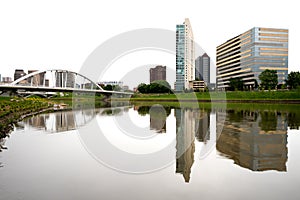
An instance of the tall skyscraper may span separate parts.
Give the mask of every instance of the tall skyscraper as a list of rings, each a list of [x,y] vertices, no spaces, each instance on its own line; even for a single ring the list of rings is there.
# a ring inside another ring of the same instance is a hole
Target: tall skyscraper
[[[210,84],[210,58],[205,52],[203,55],[198,57],[195,61],[195,79],[203,80],[205,82],[205,86],[206,85]]]
[[[195,72],[194,55],[194,41],[192,29],[189,19],[186,18],[183,24],[180,24],[176,26],[176,74],[175,91],[182,91],[185,89],[189,89],[189,81],[195,80],[194,79]]]
[[[261,72],[267,69],[277,71],[278,79],[278,84],[283,84],[288,74],[288,29],[261,28],[255,27],[248,31],[233,38],[218,46],[217,49],[217,78],[217,88],[223,90],[229,87],[229,80],[232,78],[240,78],[243,80],[245,87],[252,89],[255,85],[260,83],[259,76]]]
[[[150,83],[156,80],[166,80],[166,66],[163,66],[159,65],[154,68],[150,68],[149,72],[150,74]]]

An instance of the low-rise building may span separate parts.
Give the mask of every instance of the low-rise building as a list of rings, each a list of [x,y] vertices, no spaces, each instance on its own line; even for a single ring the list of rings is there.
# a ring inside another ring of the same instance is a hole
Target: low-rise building
[[[189,81],[189,88],[193,89],[195,91],[204,91],[205,89],[205,82],[202,80],[192,80],[194,81]]]

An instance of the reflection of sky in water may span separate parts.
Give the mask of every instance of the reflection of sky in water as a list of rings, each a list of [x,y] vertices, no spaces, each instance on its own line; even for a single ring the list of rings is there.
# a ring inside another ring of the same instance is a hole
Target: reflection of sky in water
[[[222,133],[217,140],[217,149],[214,144],[217,121],[219,117],[223,117],[222,113],[183,109],[172,109],[166,120],[166,131],[160,133],[155,128],[164,126],[160,123],[152,125],[154,129],[150,130],[151,117],[146,108],[142,109],[145,115],[138,115],[136,110],[131,109],[116,116],[95,112],[86,113],[79,111],[72,115],[58,115],[54,113],[36,116],[36,121],[25,120],[23,123],[24,129],[20,128],[15,130],[7,140],[5,144],[8,148],[0,153],[0,177],[1,181],[0,186],[1,195],[0,199],[51,199],[55,198],[74,199],[92,199],[100,197],[104,199],[194,199],[198,198],[207,199],[298,199],[298,186],[300,182],[299,167],[300,137],[299,130],[288,130],[289,116],[283,113],[272,113],[263,117],[259,112],[235,112],[225,116],[225,122]],[[174,163],[168,167],[154,173],[139,175],[124,174],[101,165],[92,158],[83,147],[76,131],[70,129],[66,130],[62,128],[64,134],[42,134],[48,131],[58,130],[56,120],[63,119],[74,121],[67,123],[69,127],[73,125],[80,128],[84,126],[83,120],[95,117],[105,135],[118,148],[134,153],[147,153],[155,151],[165,145],[171,140],[176,140],[173,153]],[[122,123],[121,118],[126,115],[130,116],[130,121],[139,128],[146,129],[150,132],[140,134],[128,135],[116,128],[115,123]],[[260,163],[265,157],[276,164],[275,168],[261,172],[251,171],[259,169]],[[300,118],[296,113],[292,119],[295,128]],[[148,142],[135,137],[139,136],[152,136]],[[177,156],[182,147],[177,145],[188,145],[186,151]],[[286,171],[277,170],[279,165],[286,166]],[[244,146],[244,141],[248,141],[249,148]],[[42,122],[37,121],[44,118],[44,127]],[[278,163],[278,157],[284,160]],[[252,165],[246,166],[245,162]],[[274,131],[275,127],[280,131]]]
[[[117,116],[113,118],[103,117],[98,117],[97,120],[105,137],[109,140],[111,144],[120,149],[127,152],[137,154],[145,154],[154,152],[159,150],[170,144],[171,141],[174,140],[175,134],[171,134],[176,132],[176,127],[171,125],[175,123],[175,117],[169,117],[166,122],[168,131],[167,134],[157,134],[154,130],[150,130],[149,122],[150,118],[148,115],[142,116],[138,115],[136,111],[130,109],[128,112],[130,119],[127,118],[123,120],[127,120],[129,124],[131,120],[133,126],[138,126],[128,130],[133,130],[132,132],[128,132],[118,125],[118,118],[124,118],[124,116]],[[140,129],[144,131],[143,133],[135,131],[133,129],[138,127],[143,129]],[[145,139],[138,136],[145,135]]]

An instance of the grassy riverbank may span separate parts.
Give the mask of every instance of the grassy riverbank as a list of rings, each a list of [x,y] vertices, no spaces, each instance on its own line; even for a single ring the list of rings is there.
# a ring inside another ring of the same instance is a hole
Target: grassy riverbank
[[[36,113],[40,112],[41,110],[45,110],[51,108],[53,108],[53,103],[49,102],[48,101],[44,99],[34,98],[22,99],[24,98],[18,98],[0,97],[0,138],[5,137],[13,127],[12,128],[13,123],[15,123],[24,117]]]
[[[195,101],[204,102],[217,101],[240,102],[256,102],[254,101],[261,102],[283,102],[281,103],[287,102],[291,102],[300,103],[300,91],[294,90],[296,91],[246,91],[224,92],[206,92],[188,93],[166,94],[134,94],[130,99],[130,101]],[[113,100],[118,100],[117,98]]]
[[[199,102],[174,102],[176,101],[171,102],[161,101],[163,102],[147,101],[136,101],[131,104],[138,107],[142,106],[146,106],[150,107],[157,104],[168,107],[177,108],[186,108],[205,109],[209,110],[214,109],[218,110],[221,109],[221,110],[225,109],[230,110],[230,109],[241,110],[263,110],[270,111],[283,110],[296,112],[300,112],[300,104],[285,104],[265,103],[261,104],[257,103],[221,103]]]
[[[0,138],[6,137],[9,132],[13,129],[13,124],[23,119],[23,118],[43,112],[50,112],[63,110],[78,109],[85,109],[105,107],[114,106],[122,106],[125,104],[122,102],[115,102],[113,106],[110,102],[103,101],[103,97],[85,95],[81,97],[75,97],[74,100],[71,96],[65,97],[58,97],[50,99],[36,98],[28,98],[6,97],[0,97]]]

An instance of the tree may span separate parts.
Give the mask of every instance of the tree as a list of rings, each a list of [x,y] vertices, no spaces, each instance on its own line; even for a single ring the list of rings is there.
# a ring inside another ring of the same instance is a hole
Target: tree
[[[275,89],[278,83],[278,78],[277,71],[275,70],[269,70],[267,69],[263,71],[259,76],[260,82],[261,80],[261,85],[262,89],[266,89],[270,90],[271,89]]]
[[[255,78],[254,80],[254,89],[258,89],[259,85],[257,80]]]
[[[154,93],[169,93],[171,91],[171,87],[169,83],[167,81],[163,80],[155,80],[157,81],[153,81],[150,85],[150,87],[153,83],[154,87],[155,85],[154,90],[151,90],[153,94]]]
[[[156,80],[158,81],[154,81],[148,85],[144,83],[139,84],[138,89],[139,92],[144,93],[169,93],[171,92],[171,88],[170,84],[166,81],[162,80]]]
[[[121,91],[123,89],[118,85],[113,85],[113,91]]]
[[[137,90],[142,93],[148,93],[149,91],[149,89],[147,88],[149,88],[147,84],[143,83],[141,83],[140,85],[139,83]]]
[[[109,84],[107,85],[106,85],[102,88],[105,90],[112,91],[113,90],[113,86]]]
[[[300,72],[290,72],[292,73],[288,74],[288,79],[287,77],[286,83],[290,88],[291,89],[295,89],[300,86]]]
[[[230,78],[229,86],[229,90],[233,91],[238,90],[242,91],[244,86],[243,81],[241,78]]]

